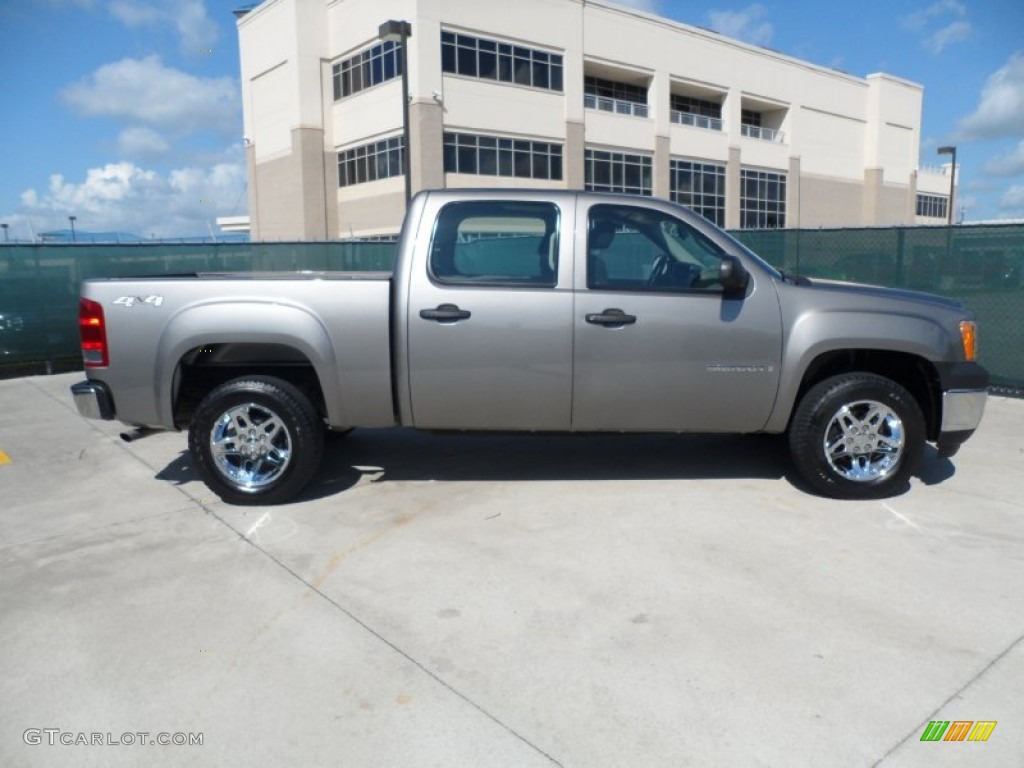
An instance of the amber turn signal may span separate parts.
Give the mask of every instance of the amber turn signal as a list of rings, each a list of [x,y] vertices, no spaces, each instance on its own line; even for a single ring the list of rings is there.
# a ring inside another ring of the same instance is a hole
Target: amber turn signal
[[[972,321],[961,321],[959,326],[961,335],[965,359],[968,361],[975,361],[977,350],[977,332],[976,323]]]

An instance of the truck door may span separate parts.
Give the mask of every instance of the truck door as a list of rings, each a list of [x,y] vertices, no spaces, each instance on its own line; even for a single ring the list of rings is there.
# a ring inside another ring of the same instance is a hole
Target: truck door
[[[559,206],[551,202],[500,199],[449,202],[438,211],[426,261],[416,260],[419,273],[411,281],[408,312],[408,367],[413,424],[421,428],[450,429],[569,430],[571,416],[573,303],[571,259],[560,260],[562,216]]]
[[[781,352],[781,317],[776,290],[764,273],[753,274],[744,297],[726,297],[717,278],[723,250],[694,226],[668,212],[653,207],[618,204],[594,204],[582,197],[579,202],[578,263],[585,266],[576,277],[573,430],[619,429],[623,430],[744,432],[760,430],[768,419],[778,389]]]

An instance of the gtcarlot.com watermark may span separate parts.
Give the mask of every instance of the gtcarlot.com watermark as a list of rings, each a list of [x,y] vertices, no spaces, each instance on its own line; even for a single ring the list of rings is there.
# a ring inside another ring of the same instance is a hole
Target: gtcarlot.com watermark
[[[203,745],[204,733],[160,732],[125,732],[118,734],[107,732],[86,732],[64,731],[58,728],[29,728],[24,731],[23,740],[27,745],[102,746],[150,746],[154,745],[195,746]]]

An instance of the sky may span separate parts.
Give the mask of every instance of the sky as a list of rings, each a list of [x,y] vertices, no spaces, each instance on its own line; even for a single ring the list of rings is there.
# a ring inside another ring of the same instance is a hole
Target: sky
[[[237,34],[232,9],[251,3],[240,0],[0,0],[0,223],[7,223],[9,239],[29,241],[42,232],[66,229],[73,214],[79,232],[129,232],[147,238],[207,235],[218,216],[247,214],[247,185],[242,130]],[[948,160],[935,154],[938,146],[956,144],[961,172],[956,220],[973,221],[1024,217],[1024,0],[859,0],[837,3],[809,0],[749,2],[724,0],[620,0],[620,4],[651,12],[858,76],[884,72],[925,86],[920,164],[937,165]]]

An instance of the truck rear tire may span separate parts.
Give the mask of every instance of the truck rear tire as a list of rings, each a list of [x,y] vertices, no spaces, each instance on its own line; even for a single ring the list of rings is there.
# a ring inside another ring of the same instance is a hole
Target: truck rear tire
[[[894,495],[905,489],[921,458],[925,439],[925,425],[920,407],[911,394],[895,381],[870,373],[848,373],[825,379],[806,392],[794,413],[789,430],[790,451],[797,472],[816,491],[826,496],[839,499],[883,498]]]
[[[206,396],[195,411],[189,430],[189,450],[198,472],[208,487],[226,502],[239,505],[262,505],[282,503],[294,497],[306,486],[318,469],[323,452],[324,438],[323,423],[309,399],[293,385],[276,377],[252,376],[232,380],[217,387]]]

